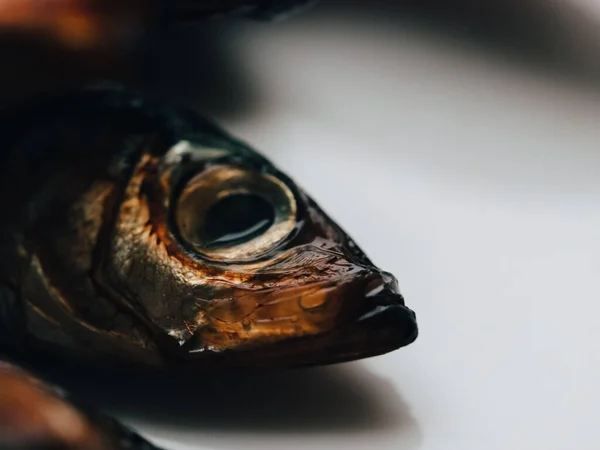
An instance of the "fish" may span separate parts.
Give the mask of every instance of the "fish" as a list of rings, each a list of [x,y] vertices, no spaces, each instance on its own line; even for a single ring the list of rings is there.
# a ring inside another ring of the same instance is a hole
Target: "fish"
[[[65,450],[160,450],[134,430],[50,384],[30,366],[45,362],[78,371],[85,365],[116,371],[135,370],[147,377],[156,371],[194,373],[212,369],[263,370],[331,364],[384,354],[412,343],[418,335],[415,313],[406,306],[394,276],[377,268],[357,245],[296,183],[251,147],[189,108],[166,104],[117,85],[70,88],[92,78],[119,78],[117,68],[132,55],[126,51],[159,17],[162,24],[188,22],[219,15],[237,15],[271,21],[312,2],[290,0],[221,2],[181,0],[166,3],[137,1],[97,3],[77,0],[63,0],[46,5],[45,11],[11,0],[0,13],[1,56],[15,62],[0,78],[0,205],[4,213],[0,225],[0,450],[60,449]],[[46,61],[52,62],[45,71],[32,70]],[[150,8],[161,4],[160,13]]]
[[[0,29],[14,28],[19,46],[5,45],[0,54],[20,55],[0,81],[0,206],[4,212],[0,225],[0,450],[60,449],[65,450],[160,450],[134,430],[50,384],[28,366],[43,361],[78,371],[84,364],[116,371],[133,369],[146,376],[157,371],[195,373],[211,369],[264,370],[342,363],[387,353],[413,343],[419,334],[415,313],[405,305],[395,276],[376,267],[354,241],[296,183],[252,147],[189,108],[168,104],[117,85],[99,85],[70,90],[72,85],[115,66],[114,51],[148,24],[150,2],[125,1],[116,9],[87,9],[88,2],[65,0],[49,4],[45,13],[11,1],[0,14]],[[165,22],[179,23],[227,13],[270,21],[311,1],[245,1],[221,2],[176,0],[161,12]],[[28,63],[38,59],[64,62],[58,66],[65,76],[28,70]],[[81,19],[74,28],[72,17]]]
[[[23,357],[104,366],[120,370],[124,366],[150,374],[156,371],[261,370],[304,367],[352,361],[390,352],[415,342],[418,332],[415,313],[406,306],[395,276],[376,267],[361,249],[296,183],[251,147],[189,108],[166,104],[123,87],[98,85],[3,111],[0,120],[0,203],[5,215],[0,224],[0,449],[20,450],[45,448],[111,450],[158,450],[135,431],[53,387],[13,363]]]
[[[152,44],[174,28],[191,25],[200,25],[211,20],[234,17],[263,22],[281,20],[310,7],[315,0],[66,0],[38,1],[2,0],[0,10],[0,60],[11,61],[0,72],[0,104],[4,107],[31,101],[50,92],[67,91],[73,86],[101,79],[120,80],[131,80]]]
[[[345,362],[384,354],[412,343],[419,335],[415,313],[406,306],[395,276],[376,267],[356,243],[297,184],[254,149],[188,108],[164,104],[122,87],[95,86],[7,113],[0,127],[2,158],[0,189],[2,210],[10,212],[0,224],[0,344],[13,352],[56,354],[83,361],[123,364],[159,369],[250,368],[291,368]]]
[[[55,386],[51,386],[29,372],[12,364],[0,362],[0,450],[160,450],[137,433],[114,419],[72,398],[67,392]]]
[[[235,16],[264,21],[279,20],[312,6],[316,0],[155,0],[54,0],[41,5],[37,2],[29,2],[21,0],[3,0],[3,7],[0,11],[0,28],[1,32],[18,33],[21,37],[51,40],[69,47],[82,49],[113,44],[142,34],[160,25],[179,25],[187,23],[195,24],[210,18],[228,16]]]

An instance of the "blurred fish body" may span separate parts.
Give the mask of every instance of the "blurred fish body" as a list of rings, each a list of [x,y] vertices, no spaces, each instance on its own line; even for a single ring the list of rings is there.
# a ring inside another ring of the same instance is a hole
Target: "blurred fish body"
[[[78,404],[67,394],[60,389],[47,385],[31,374],[11,364],[0,362],[0,450],[39,450],[43,449],[64,450],[159,450],[131,429],[104,414]]]

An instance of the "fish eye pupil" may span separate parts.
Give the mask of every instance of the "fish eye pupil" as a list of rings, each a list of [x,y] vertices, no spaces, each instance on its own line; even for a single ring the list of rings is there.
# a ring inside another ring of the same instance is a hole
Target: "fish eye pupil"
[[[273,205],[261,196],[250,194],[232,194],[216,202],[208,211],[205,217],[203,234],[205,238],[205,248],[215,248],[231,246],[248,241],[266,232],[273,224],[275,220],[275,211]]]

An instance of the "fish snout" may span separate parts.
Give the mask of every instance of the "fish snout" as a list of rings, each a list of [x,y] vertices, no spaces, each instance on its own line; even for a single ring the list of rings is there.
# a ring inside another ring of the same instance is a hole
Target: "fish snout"
[[[393,275],[387,272],[380,272],[379,276],[367,283],[365,291],[364,300],[358,309],[355,324],[359,327],[368,329],[375,333],[387,334],[401,346],[407,345],[417,338],[418,330],[415,313],[405,305],[404,298],[400,292],[397,280]]]

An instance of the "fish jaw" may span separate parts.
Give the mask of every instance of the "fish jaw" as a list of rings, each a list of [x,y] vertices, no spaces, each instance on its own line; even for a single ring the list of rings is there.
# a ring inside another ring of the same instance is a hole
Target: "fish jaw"
[[[184,367],[202,362],[202,367],[287,368],[331,364],[357,360],[385,354],[411,344],[419,336],[415,313],[405,305],[394,277],[385,272],[366,271],[360,276],[334,286],[308,286],[303,288],[304,294],[282,292],[274,304],[292,310],[298,305],[312,303],[313,308],[298,315],[291,321],[291,312],[284,313],[281,309],[269,320],[264,318],[269,315],[268,301],[265,309],[257,308],[261,316],[249,314],[243,321],[247,326],[247,333],[239,333],[239,323],[229,328],[218,328],[209,333],[200,333],[198,341],[204,345],[194,348],[189,346],[186,361],[177,361],[177,366]]]

